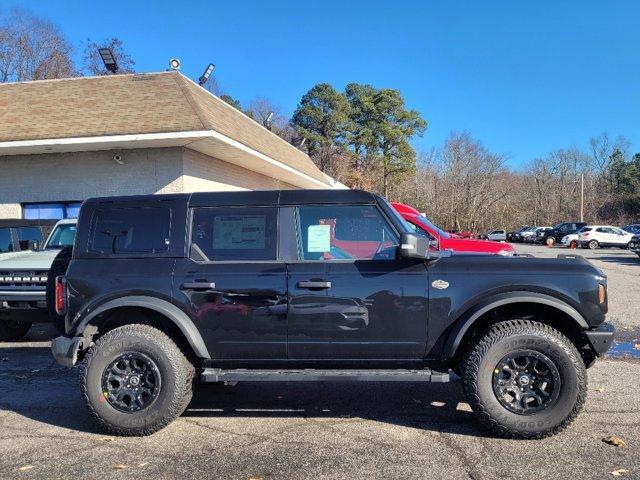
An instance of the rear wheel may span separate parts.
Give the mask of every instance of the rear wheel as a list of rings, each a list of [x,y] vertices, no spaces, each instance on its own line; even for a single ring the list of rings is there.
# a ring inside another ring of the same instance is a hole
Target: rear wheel
[[[184,412],[192,396],[192,387],[195,369],[175,343],[164,333],[148,325],[130,324],[111,330],[97,340],[89,350],[81,369],[80,380],[86,404],[91,412],[106,430],[115,435],[139,436],[151,434],[163,428]]]
[[[557,433],[570,424],[580,411],[586,398],[587,384],[585,365],[574,345],[558,331],[544,324],[526,320],[511,320],[492,325],[484,333],[476,344],[471,346],[462,364],[464,388],[470,404],[486,427],[503,436],[513,438],[541,438]]]
[[[6,319],[2,319],[4,320],[0,320],[0,341],[14,341],[22,339],[28,332],[32,326],[32,322],[27,322],[17,321]]]
[[[570,240],[569,246],[572,250],[573,249],[577,248],[577,241],[573,240],[571,242]]]
[[[592,240],[588,242],[588,248],[594,250],[599,248],[599,242],[596,240]]]
[[[556,242],[555,238],[551,236],[549,236],[545,238],[545,244],[548,246],[553,246]]]

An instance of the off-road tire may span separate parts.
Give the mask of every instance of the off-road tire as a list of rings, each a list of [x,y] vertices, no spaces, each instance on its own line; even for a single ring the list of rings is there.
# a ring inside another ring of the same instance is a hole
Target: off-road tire
[[[177,345],[163,332],[148,325],[138,324],[129,324],[107,332],[91,346],[81,366],[79,378],[84,399],[91,413],[102,427],[111,434],[125,436],[144,436],[159,431],[184,412],[191,400],[195,369]],[[108,365],[120,355],[126,352],[142,354],[153,360],[158,368],[161,380],[160,390],[154,401],[144,409],[134,412],[124,412],[115,408],[106,399],[102,389],[102,376]]]
[[[46,292],[46,298],[47,310],[49,319],[61,333],[64,333],[64,317],[57,314],[55,307],[55,281],[56,277],[66,274],[72,255],[72,247],[63,247],[53,261],[47,277]]]
[[[14,321],[7,319],[0,319],[0,341],[6,342],[9,341],[16,341],[21,339],[25,336],[32,326],[31,322]]]
[[[477,413],[482,424],[500,436],[521,439],[539,439],[558,433],[567,427],[575,418],[583,407],[587,392],[587,378],[585,365],[579,353],[569,339],[550,326],[529,320],[518,320],[502,321],[492,325],[479,336],[477,342],[469,347],[462,363],[462,374],[465,393],[472,409]],[[494,391],[492,382],[494,370],[502,357],[521,349],[532,350],[543,354],[553,362],[560,375],[561,383],[558,397],[555,402],[544,409],[527,415],[518,414],[510,411],[500,403]]]
[[[599,242],[596,240],[592,240],[587,243],[589,249],[594,250],[599,248]]]
[[[544,241],[545,245],[550,246],[551,246],[555,245],[556,241],[554,237],[552,236],[547,236]]]

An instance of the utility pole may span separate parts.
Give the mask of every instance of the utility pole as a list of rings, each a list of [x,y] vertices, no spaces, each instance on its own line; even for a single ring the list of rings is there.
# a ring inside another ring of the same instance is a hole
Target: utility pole
[[[584,173],[582,173],[581,176],[581,190],[580,209],[580,221],[584,223]]]

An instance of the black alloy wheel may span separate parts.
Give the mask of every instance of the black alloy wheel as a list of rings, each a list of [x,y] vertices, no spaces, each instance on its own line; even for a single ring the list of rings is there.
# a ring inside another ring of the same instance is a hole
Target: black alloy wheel
[[[495,367],[493,377],[493,389],[497,399],[505,408],[514,413],[522,415],[528,415],[543,410],[552,405],[557,399],[561,384],[559,371],[552,361],[542,353],[530,350],[524,350],[509,354],[502,358]]]
[[[159,370],[155,362],[147,356],[138,352],[127,352],[120,355],[106,367],[102,376],[102,391],[108,403],[116,409],[123,412],[137,412],[150,406],[157,397],[161,388],[161,378]]]

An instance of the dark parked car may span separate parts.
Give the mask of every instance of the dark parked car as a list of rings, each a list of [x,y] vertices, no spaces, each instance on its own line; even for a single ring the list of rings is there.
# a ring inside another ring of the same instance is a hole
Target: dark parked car
[[[531,230],[536,227],[534,227],[526,225],[516,231],[513,231],[507,232],[506,237],[506,241],[511,243],[520,242],[520,243],[523,241],[522,234]]]
[[[561,242],[563,237],[567,235],[575,233],[583,227],[587,225],[587,223],[581,222],[563,222],[565,223],[560,223],[553,227],[552,229],[545,232],[542,242],[543,243],[549,246],[555,245],[557,243]]]
[[[629,250],[635,253],[640,257],[640,235],[635,235],[631,240],[629,243]]]
[[[629,224],[619,228],[623,229],[622,230],[626,231],[635,235],[640,235],[640,224]]]
[[[488,429],[513,438],[540,438],[561,431],[576,417],[586,399],[587,385],[586,369],[610,346],[614,329],[604,322],[607,309],[607,281],[602,272],[580,257],[530,258],[431,251],[428,239],[415,235],[386,200],[370,193],[353,190],[282,191],[186,194],[92,199],[82,205],[73,255],[65,275],[56,278],[56,309],[65,316],[66,334],[53,340],[52,350],[57,362],[70,367],[81,361],[81,389],[89,410],[113,434],[144,435],[160,430],[183,412],[190,400],[194,378],[201,382],[345,380],[447,382],[451,369],[460,375],[471,406]]]

